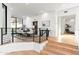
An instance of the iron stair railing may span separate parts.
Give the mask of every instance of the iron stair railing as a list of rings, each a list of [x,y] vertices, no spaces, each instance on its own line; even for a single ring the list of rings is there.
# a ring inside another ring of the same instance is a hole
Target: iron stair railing
[[[43,36],[44,34],[47,41],[48,39],[49,35],[49,31],[48,28],[44,30],[43,31],[40,27],[39,30],[39,40],[38,38],[40,44]],[[14,31],[15,28],[6,28],[11,30],[10,36],[11,34],[11,41],[13,44],[15,36],[17,34],[20,34]],[[4,37],[3,30],[5,28],[1,28],[1,45],[5,44],[4,43],[4,39],[3,41]],[[33,30],[33,35],[32,33],[33,42],[35,42],[35,38],[34,29]],[[8,33],[7,32],[7,34],[8,34]]]
[[[41,36],[42,38],[45,33],[46,35],[46,39],[47,41],[49,36],[49,32],[48,28],[43,30],[44,29],[39,28],[39,43],[41,43]]]

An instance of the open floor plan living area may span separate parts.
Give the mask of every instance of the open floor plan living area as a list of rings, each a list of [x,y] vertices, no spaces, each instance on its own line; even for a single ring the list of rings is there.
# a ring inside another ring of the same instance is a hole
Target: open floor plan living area
[[[0,55],[79,55],[79,3],[0,3]]]

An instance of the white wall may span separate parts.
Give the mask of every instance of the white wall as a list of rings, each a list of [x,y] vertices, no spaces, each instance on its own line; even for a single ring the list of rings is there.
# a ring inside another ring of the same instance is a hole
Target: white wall
[[[12,39],[10,38],[12,37],[11,34],[12,29],[11,28],[11,9],[10,11],[9,7],[7,7],[7,35],[5,35],[4,40],[4,42],[7,42]]]
[[[61,28],[61,34],[63,34],[65,30],[65,26],[66,22],[65,24],[65,18],[62,17],[61,20],[61,26],[60,24]]]
[[[10,17],[11,19],[11,13],[8,7],[7,8],[7,27],[10,28],[11,26],[10,21],[11,21]],[[2,3],[0,3],[0,28],[3,27],[3,14],[2,7]],[[10,39],[11,41],[11,29],[6,30],[9,31],[7,33],[9,34],[5,35],[4,36],[4,42],[6,42]],[[0,32],[0,37],[1,35],[1,30]],[[1,36],[0,38],[0,43],[1,41]]]
[[[0,27],[2,27],[2,4],[0,2]]]
[[[7,6],[7,27],[10,28],[11,28],[11,18],[12,14],[11,16],[11,11]]]
[[[0,29],[2,26],[2,16],[3,18],[2,13],[2,4],[0,2]],[[0,43],[1,41],[1,28],[0,30]]]
[[[54,11],[52,12],[48,12],[39,14],[36,16],[30,16],[30,22],[37,21],[38,21],[38,28],[46,28],[42,26],[42,22],[48,21],[49,19],[50,23],[50,25],[51,26],[47,27],[50,31],[50,32],[49,36],[54,37],[52,36],[56,36],[56,12]],[[29,25],[30,24],[26,24],[26,17],[28,16],[24,17],[23,18],[23,24]],[[44,15],[47,14],[49,15]],[[29,22],[28,21],[28,23],[29,23]]]
[[[32,22],[33,20],[31,16],[26,16],[24,17],[23,18],[23,25],[26,25],[27,28],[32,28]]]
[[[50,21],[50,25],[51,26],[47,27],[50,31],[50,32],[49,36],[54,37],[52,36],[56,36],[56,12],[54,11],[52,12],[45,12],[49,15],[45,18],[46,17],[43,17],[45,13],[42,13],[36,16],[34,16],[33,20],[36,19],[35,21],[38,21],[38,28],[43,28],[42,23],[43,22],[49,20]]]

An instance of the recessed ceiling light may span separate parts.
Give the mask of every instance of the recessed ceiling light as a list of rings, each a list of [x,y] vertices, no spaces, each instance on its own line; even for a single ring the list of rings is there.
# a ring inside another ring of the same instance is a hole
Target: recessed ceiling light
[[[26,19],[30,19],[29,15],[28,17],[27,15]]]
[[[46,17],[48,16],[48,13],[44,13],[43,16]]]

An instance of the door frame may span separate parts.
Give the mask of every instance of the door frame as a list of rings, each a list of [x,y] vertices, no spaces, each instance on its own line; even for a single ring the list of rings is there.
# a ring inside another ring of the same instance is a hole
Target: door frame
[[[7,34],[7,7],[3,2],[2,4],[2,8],[5,8],[5,29],[4,27],[5,31],[4,35]]]

